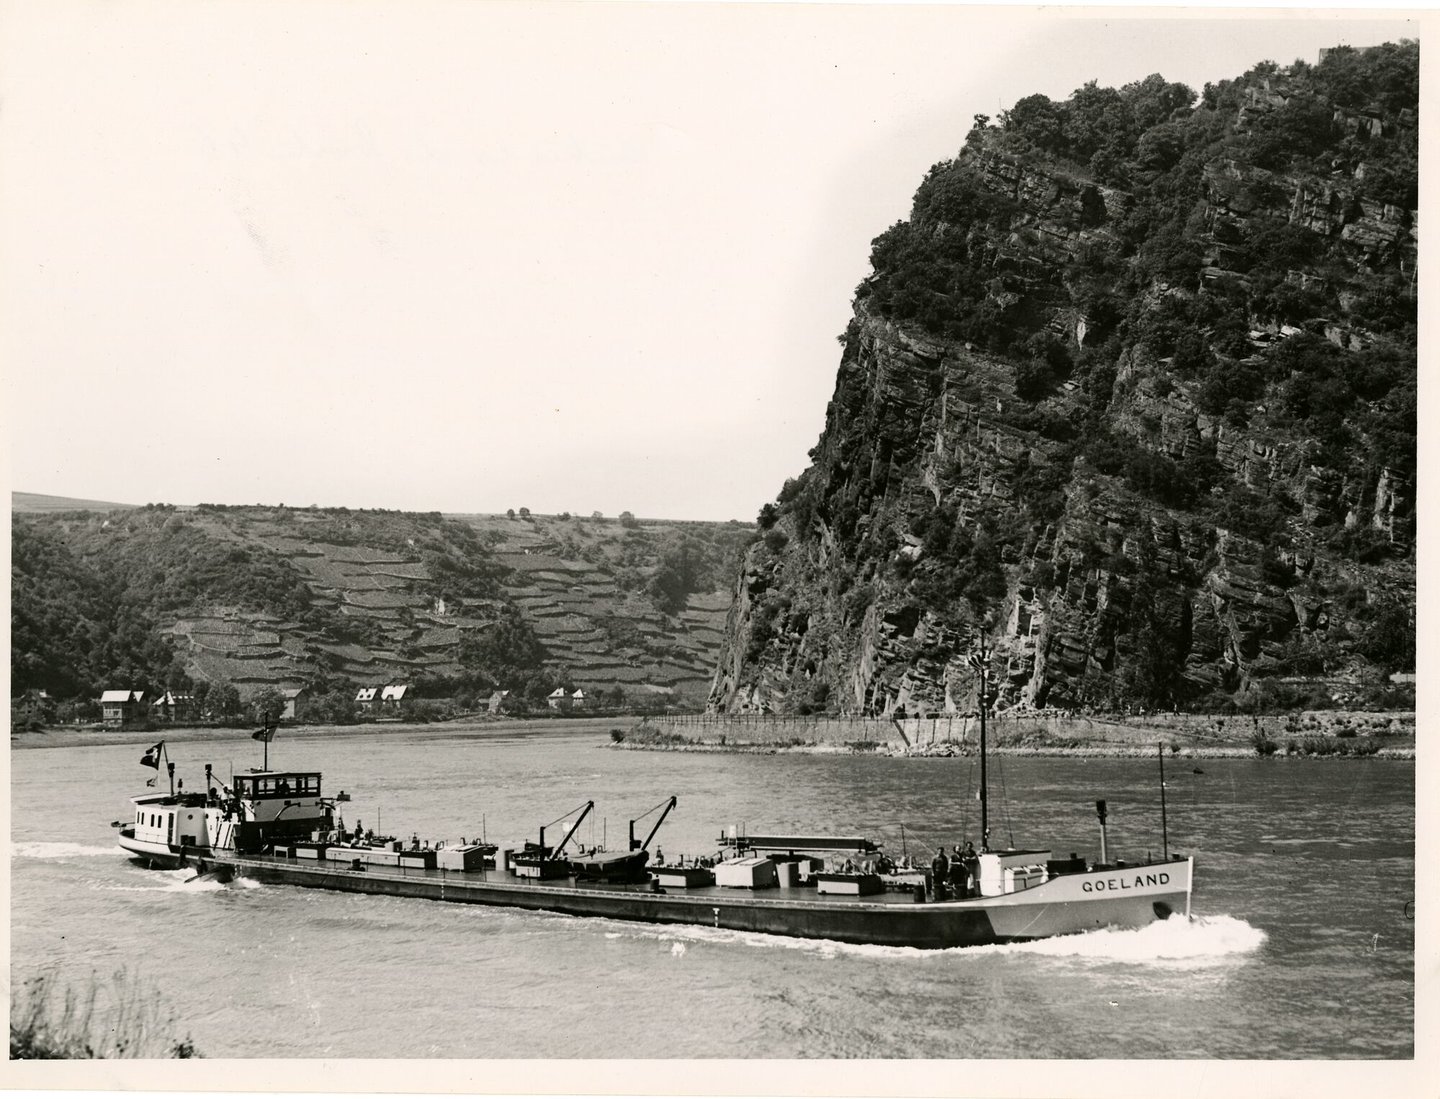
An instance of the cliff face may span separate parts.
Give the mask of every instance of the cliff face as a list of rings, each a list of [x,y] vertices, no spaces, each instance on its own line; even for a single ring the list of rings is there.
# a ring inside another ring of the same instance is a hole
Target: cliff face
[[[1195,96],[1156,77],[1116,92],[1088,86],[1062,105],[1023,99],[995,128],[979,117],[959,157],[931,169],[910,217],[875,240],[874,273],[861,287],[814,463],[766,507],[737,586],[709,704],[718,711],[889,713],[974,708],[978,676],[968,659],[982,630],[991,650],[999,706],[1214,706],[1228,699],[1284,705],[1381,694],[1385,673],[1413,668],[1415,426],[1413,103],[1396,71],[1416,55],[1408,44],[1334,54],[1318,67],[1261,68]]]

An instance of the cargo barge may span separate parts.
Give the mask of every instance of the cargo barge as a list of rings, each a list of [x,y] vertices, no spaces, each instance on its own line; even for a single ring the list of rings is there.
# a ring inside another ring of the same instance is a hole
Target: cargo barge
[[[526,843],[515,848],[473,843],[429,849],[387,838],[345,832],[316,772],[260,769],[237,775],[226,786],[207,765],[204,793],[176,791],[173,764],[169,764],[171,791],[133,797],[133,820],[118,823],[120,848],[143,864],[300,887],[504,907],[659,924],[684,924],[796,937],[936,949],[1044,938],[1110,927],[1131,928],[1190,913],[1194,859],[1178,855],[1134,865],[1105,859],[1105,804],[1098,801],[1102,831],[1100,860],[1054,859],[1046,849],[990,849],[982,796],[982,850],[967,852],[953,869],[897,869],[876,845],[861,837],[721,835],[718,858],[685,865],[650,865],[649,845],[660,822],[643,841],[631,834],[626,851],[567,851],[592,802],[583,807],[558,844]],[[146,753],[146,762],[157,767],[163,743]]]

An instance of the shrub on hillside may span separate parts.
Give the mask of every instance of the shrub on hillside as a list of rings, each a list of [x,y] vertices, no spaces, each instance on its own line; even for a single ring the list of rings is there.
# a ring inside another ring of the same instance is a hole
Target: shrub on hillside
[[[1279,750],[1279,745],[1263,727],[1256,726],[1250,737],[1251,744],[1257,755],[1263,758],[1272,756]]]

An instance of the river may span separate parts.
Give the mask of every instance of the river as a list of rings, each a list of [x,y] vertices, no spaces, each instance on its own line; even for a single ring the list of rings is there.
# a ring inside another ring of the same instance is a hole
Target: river
[[[1398,1059],[1414,1057],[1415,764],[1399,761],[1176,760],[1167,765],[1170,849],[1197,856],[1194,920],[1024,944],[934,952],[801,941],[700,928],[680,929],[273,886],[193,880],[189,871],[148,872],[123,858],[111,827],[152,772],[138,765],[142,748],[130,743],[11,750],[11,976],[16,988],[40,972],[77,986],[122,970],[156,991],[182,1033],[207,1057],[330,1058],[389,1057],[1063,1058]],[[826,755],[726,755],[614,750],[596,731],[490,732],[446,726],[275,740],[271,766],[324,770],[327,793],[351,791],[344,819],[432,841],[484,834],[493,842],[520,838],[592,797],[598,805],[581,838],[622,844],[627,820],[675,793],[680,800],[656,841],[668,854],[712,853],[720,828],[865,834],[928,859],[931,844],[977,839],[974,761]],[[1001,758],[991,767],[993,840],[1094,854],[1099,845],[1094,799],[1108,799],[1111,856],[1138,858],[1161,849],[1159,794],[1154,760]],[[169,746],[180,778],[198,788],[207,761],[222,775],[259,764],[260,744],[229,732]]]

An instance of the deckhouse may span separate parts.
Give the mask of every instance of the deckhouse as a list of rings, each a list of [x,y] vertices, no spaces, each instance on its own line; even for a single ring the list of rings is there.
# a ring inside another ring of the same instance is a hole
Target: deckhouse
[[[250,771],[235,776],[229,789],[206,769],[211,788],[204,792],[156,793],[133,798],[135,820],[121,831],[121,845],[136,854],[149,857],[170,857],[179,852],[231,847],[241,852],[258,852],[275,843],[311,838],[317,832],[329,832],[333,826],[333,807],[322,796],[320,771]]]
[[[314,831],[329,831],[333,811],[322,797],[321,773],[312,771],[250,771],[234,776],[233,790],[239,818],[237,846],[244,850],[253,849],[279,839],[309,838]]]

